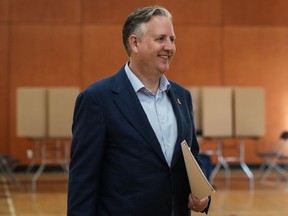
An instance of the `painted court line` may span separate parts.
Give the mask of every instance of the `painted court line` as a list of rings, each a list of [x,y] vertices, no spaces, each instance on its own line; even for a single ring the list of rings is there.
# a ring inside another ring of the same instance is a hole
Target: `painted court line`
[[[4,194],[6,198],[6,200],[8,207],[9,212],[11,216],[16,216],[16,212],[14,206],[13,201],[11,197],[11,196],[7,182],[7,181],[3,176],[2,178],[4,193]]]

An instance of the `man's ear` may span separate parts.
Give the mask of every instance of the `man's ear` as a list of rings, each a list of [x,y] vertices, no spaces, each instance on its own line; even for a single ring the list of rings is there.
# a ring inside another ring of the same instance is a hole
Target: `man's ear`
[[[133,35],[132,34],[129,38],[129,42],[131,49],[132,52],[137,53],[138,53],[138,46],[139,40],[137,36]]]

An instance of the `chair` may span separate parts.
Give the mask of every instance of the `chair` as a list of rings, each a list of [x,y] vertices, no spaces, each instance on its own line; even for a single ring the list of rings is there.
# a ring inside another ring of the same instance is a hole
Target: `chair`
[[[285,132],[282,132],[278,141],[272,146],[271,150],[270,150],[266,152],[258,153],[258,156],[262,158],[263,159],[263,163],[261,165],[259,169],[260,172],[264,171],[264,173],[261,179],[261,182],[265,182],[270,174],[273,172],[271,171],[275,171],[278,173],[278,177],[277,181],[278,183],[281,178],[283,179],[287,181],[288,181],[287,162],[288,164],[288,131],[283,131]]]
[[[16,159],[11,157],[11,156],[4,154],[0,154],[0,172],[1,172],[8,178],[6,179],[11,181],[10,182],[15,184],[21,191],[22,187],[18,179],[14,174],[13,171],[18,164],[20,162]]]

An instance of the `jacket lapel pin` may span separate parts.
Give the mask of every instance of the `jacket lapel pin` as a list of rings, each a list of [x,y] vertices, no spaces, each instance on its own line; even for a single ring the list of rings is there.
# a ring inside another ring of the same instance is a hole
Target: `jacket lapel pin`
[[[181,102],[179,98],[177,98],[177,101],[180,106],[181,104]]]

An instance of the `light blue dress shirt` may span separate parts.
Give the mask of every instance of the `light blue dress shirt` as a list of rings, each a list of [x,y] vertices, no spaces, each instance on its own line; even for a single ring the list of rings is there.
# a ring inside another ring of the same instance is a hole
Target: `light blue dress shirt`
[[[173,110],[171,102],[167,94],[170,87],[170,83],[164,75],[161,77],[157,93],[155,94],[150,90],[144,86],[144,85],[130,69],[127,62],[125,66],[125,70],[128,77],[137,95],[142,106],[153,129],[161,146],[164,155],[169,166],[171,165],[173,154],[178,134],[176,117]]]

